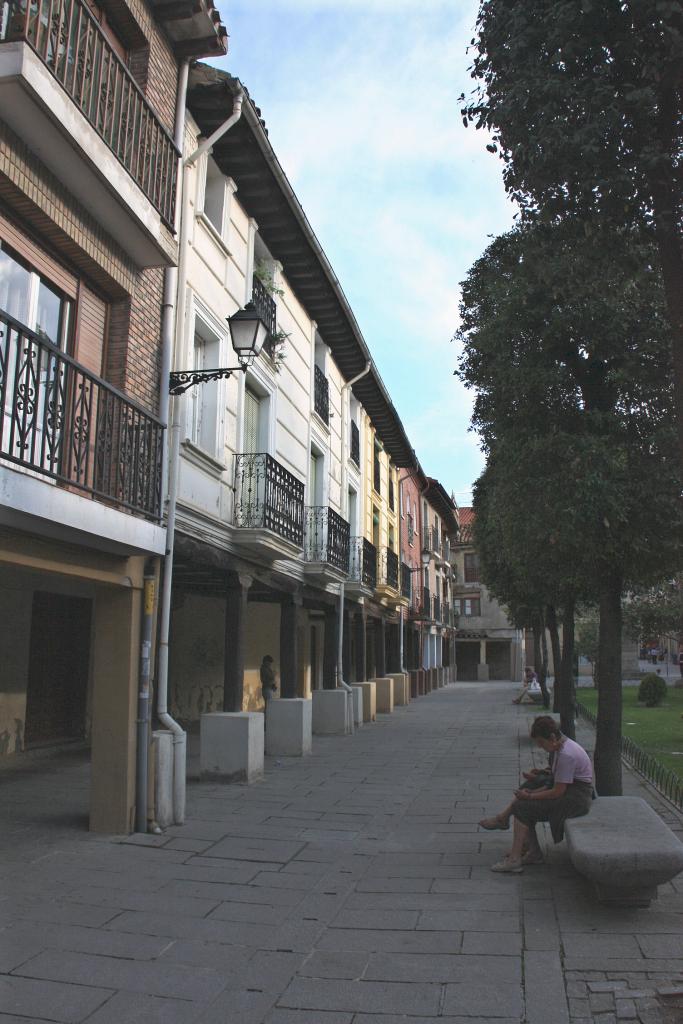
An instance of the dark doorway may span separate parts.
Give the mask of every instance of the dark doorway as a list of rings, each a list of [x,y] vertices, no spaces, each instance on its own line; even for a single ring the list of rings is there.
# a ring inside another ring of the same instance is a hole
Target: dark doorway
[[[28,747],[64,740],[84,738],[90,654],[92,603],[91,599],[72,597],[48,592],[36,591],[33,600],[26,710],[25,743]]]
[[[487,662],[489,666],[489,678],[492,680],[506,680],[512,678],[511,671],[511,645],[509,641],[487,641]]]
[[[458,681],[476,681],[478,677],[477,668],[478,668],[480,647],[478,641],[472,642],[456,642],[456,660]]]

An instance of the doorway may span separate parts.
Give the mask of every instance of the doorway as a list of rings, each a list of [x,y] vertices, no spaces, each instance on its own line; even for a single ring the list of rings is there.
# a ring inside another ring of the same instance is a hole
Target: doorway
[[[90,656],[92,600],[37,590],[33,596],[26,704],[25,745],[35,747],[66,740],[84,739],[86,730],[86,713]]]

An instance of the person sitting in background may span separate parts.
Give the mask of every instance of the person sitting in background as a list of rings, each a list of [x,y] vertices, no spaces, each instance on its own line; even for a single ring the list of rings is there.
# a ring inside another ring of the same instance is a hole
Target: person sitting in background
[[[551,716],[539,716],[532,723],[531,737],[539,748],[553,755],[553,786],[530,790],[523,786],[515,791],[515,799],[507,810],[514,819],[513,844],[504,859],[492,866],[491,871],[503,873],[521,873],[524,865],[542,863],[544,858],[535,830],[536,823],[548,821],[555,844],[564,838],[564,822],[569,818],[583,816],[589,812],[593,795],[593,773],[590,758],[581,746],[561,733],[559,726]],[[479,823],[486,829],[508,827],[502,824],[490,825],[495,819],[486,819]]]
[[[523,687],[518,696],[511,701],[515,704],[527,703],[532,704],[542,702],[542,694],[541,689],[536,672],[532,667],[528,666],[524,669]]]

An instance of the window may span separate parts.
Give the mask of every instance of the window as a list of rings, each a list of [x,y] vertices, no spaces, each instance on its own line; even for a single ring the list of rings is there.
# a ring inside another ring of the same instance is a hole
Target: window
[[[395,551],[395,541],[394,528],[391,526],[389,526],[388,533],[388,546],[390,550]]]
[[[389,506],[390,510],[394,511],[395,506],[394,491],[394,483],[393,479],[390,474],[389,480],[388,495]]]
[[[453,600],[453,608],[456,613],[468,617],[477,617],[481,615],[480,602],[480,598],[457,598]]]
[[[479,556],[475,553],[466,553],[464,556],[464,579],[466,583],[475,582],[480,582],[480,575]]]
[[[212,381],[191,389],[191,412],[190,437],[192,443],[211,455],[216,456],[217,441],[219,386],[217,381]],[[193,354],[193,369],[198,370],[211,369],[220,366],[220,338],[204,322],[196,318]]]
[[[203,213],[222,238],[226,233],[226,215],[228,207],[226,181],[224,176],[213,159],[209,156],[206,162],[206,174],[203,207]]]
[[[324,481],[324,458],[322,454],[311,448],[310,457],[310,470],[309,503],[312,506],[322,506],[324,503],[323,489]]]
[[[381,446],[375,439],[373,449],[373,489],[379,494],[381,490],[381,467],[380,458]]]
[[[244,430],[243,453],[259,453],[260,433],[260,398],[248,385],[245,389],[244,402]]]
[[[375,548],[379,549],[380,543],[380,533],[379,512],[376,506],[372,506],[372,542]]]
[[[0,240],[0,309],[64,351],[70,348],[73,331],[73,302],[27,264]]]
[[[413,517],[411,513],[407,513],[406,519],[407,525],[407,534],[408,544],[412,546],[413,544],[415,533]]]

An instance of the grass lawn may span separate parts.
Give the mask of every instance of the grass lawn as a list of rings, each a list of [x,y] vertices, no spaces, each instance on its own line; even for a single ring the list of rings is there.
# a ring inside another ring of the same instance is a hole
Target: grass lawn
[[[640,747],[654,756],[664,765],[683,777],[683,694],[683,690],[669,686],[665,697],[660,707],[648,708],[637,702],[638,686],[631,686],[623,688],[622,732]],[[577,700],[594,713],[597,713],[597,689],[581,688],[577,693]]]

